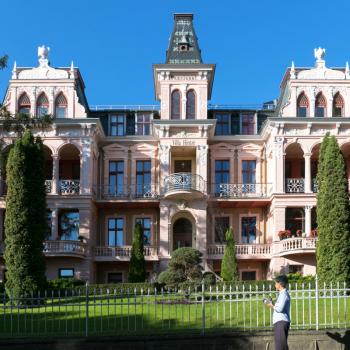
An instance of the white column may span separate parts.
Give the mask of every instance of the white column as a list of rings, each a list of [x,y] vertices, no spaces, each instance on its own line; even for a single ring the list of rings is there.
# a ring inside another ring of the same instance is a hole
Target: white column
[[[169,145],[164,145],[164,144],[159,146],[159,185],[161,193],[164,193],[164,179],[169,175],[170,171],[170,149],[171,149]]]
[[[170,235],[171,235],[170,228],[169,208],[169,207],[168,203],[164,202],[166,203],[160,205],[160,221],[159,226],[160,226],[159,230],[160,234],[159,239],[159,254],[161,259],[169,259],[170,257],[170,240],[171,242]]]
[[[198,145],[196,151],[196,173],[201,176],[204,182],[203,184],[204,188],[200,189],[201,191],[206,192],[207,190],[206,186],[207,182],[207,178],[208,160],[208,145]]]
[[[52,210],[52,216],[51,221],[52,219],[51,232],[52,240],[57,240],[59,239],[58,230],[58,224],[59,226],[58,217],[58,210],[59,209],[55,208],[53,209]]]
[[[310,101],[309,116],[307,117],[315,117],[315,99],[316,98],[312,97],[311,96]]]
[[[285,184],[284,186],[285,178],[285,174],[284,170],[285,166],[285,155],[283,151],[284,138],[282,137],[276,137],[276,139],[274,142],[274,170],[273,185],[273,189],[274,193],[284,193],[284,192]]]
[[[304,187],[305,193],[312,193],[311,184],[311,153],[306,153],[304,154],[305,168],[305,182]]]
[[[304,207],[305,213],[305,232],[308,237],[311,231],[311,215],[312,207],[311,205],[307,205]]]
[[[282,230],[285,230],[285,223],[286,211],[286,207],[275,207],[273,210],[273,214],[274,232],[273,241],[279,241],[278,232]]]
[[[53,166],[52,169],[52,194],[59,194],[59,157],[56,153],[55,155],[52,155]]]
[[[187,116],[186,115],[186,110],[187,94],[186,96],[187,90],[187,86],[185,83],[185,85],[181,87],[181,119],[183,119],[185,120]]]

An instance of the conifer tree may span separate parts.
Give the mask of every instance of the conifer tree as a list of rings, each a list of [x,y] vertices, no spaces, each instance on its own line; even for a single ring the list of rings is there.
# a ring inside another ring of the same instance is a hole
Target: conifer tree
[[[326,135],[322,143],[321,147],[317,178],[318,184],[317,207],[318,240],[316,252],[317,264],[317,273],[321,283],[340,282],[350,282],[350,237],[349,226],[350,212],[348,190],[348,182],[346,174],[346,168],[343,156],[335,137]]]
[[[146,270],[144,254],[144,243],[143,228],[140,223],[136,223],[134,231],[130,263],[129,266],[129,272],[128,281],[132,283],[137,282],[145,282],[146,276]]]
[[[45,260],[43,252],[43,243],[47,229],[45,184],[44,169],[44,157],[43,144],[39,138],[35,139],[28,129],[22,137],[18,138],[13,147],[11,148],[6,166],[6,179],[7,185],[5,227],[5,250],[4,257],[7,270],[6,275],[6,291],[14,298],[23,297],[44,289],[46,284],[45,269]]]
[[[226,239],[226,245],[225,247],[224,254],[221,265],[221,277],[222,277],[224,281],[237,281],[238,279],[237,264],[236,255],[235,240],[234,242],[233,232],[232,228],[230,228],[226,231],[225,235]]]

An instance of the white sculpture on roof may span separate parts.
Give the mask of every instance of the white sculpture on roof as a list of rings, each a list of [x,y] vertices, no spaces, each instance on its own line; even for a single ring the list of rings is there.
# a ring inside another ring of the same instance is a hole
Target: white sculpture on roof
[[[50,47],[47,47],[44,45],[38,47],[38,57],[41,59],[48,59],[48,55],[50,50]]]
[[[314,55],[317,61],[323,61],[326,50],[326,49],[319,47],[320,48],[315,48],[314,51]]]

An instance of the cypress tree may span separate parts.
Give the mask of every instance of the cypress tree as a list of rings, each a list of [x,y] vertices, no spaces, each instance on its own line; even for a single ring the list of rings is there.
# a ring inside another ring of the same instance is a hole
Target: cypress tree
[[[6,166],[7,184],[5,228],[5,250],[4,257],[7,270],[6,275],[6,291],[16,299],[44,289],[46,284],[45,269],[45,260],[43,252],[43,242],[47,228],[46,209],[46,199],[44,179],[44,156],[43,145],[40,138],[35,139],[28,129],[22,137],[18,138],[13,147],[11,148]]]
[[[233,231],[231,227],[226,231],[225,235],[226,239],[226,246],[224,251],[224,255],[221,264],[221,277],[222,277],[224,281],[237,281],[238,279],[237,265],[236,254],[235,243],[233,235]]]
[[[144,254],[144,243],[143,228],[140,223],[136,223],[134,231],[130,263],[129,266],[129,270],[128,281],[132,283],[139,282],[144,282],[146,278],[146,270]]]
[[[348,190],[348,182],[346,174],[346,168],[343,156],[335,137],[326,135],[321,146],[321,151],[319,163],[317,180],[318,180],[317,210],[318,240],[316,249],[317,267],[317,272],[321,283],[340,282],[350,282],[350,237],[349,226],[350,212]]]

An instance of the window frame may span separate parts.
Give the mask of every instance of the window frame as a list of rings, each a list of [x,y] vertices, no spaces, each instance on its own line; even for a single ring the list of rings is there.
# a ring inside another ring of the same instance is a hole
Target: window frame
[[[239,240],[240,244],[255,244],[260,243],[259,226],[259,219],[260,215],[259,214],[249,213],[247,214],[240,214],[239,217]],[[242,220],[244,218],[253,218],[251,217],[255,217],[255,238],[254,242],[250,243],[249,242],[249,236],[248,238],[248,242],[243,242],[243,236],[242,227],[243,229]]]
[[[256,113],[241,113],[240,116],[240,135],[256,135],[257,133],[257,120]],[[245,117],[252,117],[253,122],[247,123],[244,122]],[[252,128],[251,133],[243,132],[245,131],[244,127],[248,125],[249,127],[249,131],[252,126]]]
[[[75,276],[75,269],[73,268],[59,268],[58,271],[58,278],[68,279],[69,278],[74,278]],[[61,276],[61,272],[65,270],[71,270],[72,272],[72,276]]]
[[[214,119],[216,119],[215,136],[226,136],[231,134],[231,117],[230,113],[215,113],[214,115]],[[223,117],[227,117],[227,121],[223,122],[218,116]],[[227,127],[227,133],[222,132],[224,131],[226,130],[226,129],[224,130],[224,126],[228,126]],[[221,133],[217,133],[219,129]]]
[[[135,215],[134,218],[133,223],[134,221],[134,228],[139,219],[140,220],[144,220],[149,219],[150,223],[149,230],[149,242],[147,245],[144,238],[144,246],[152,246],[153,244],[153,216],[151,215]],[[143,229],[144,231],[144,226]]]
[[[196,119],[197,111],[197,98],[196,93],[194,89],[189,89],[186,93],[186,119],[189,120],[194,120]],[[189,106],[189,98],[188,98],[190,93],[194,94],[193,95],[193,105],[194,106]],[[191,107],[193,110],[191,114],[187,113],[189,112],[189,107]]]
[[[152,182],[152,160],[148,159],[136,159],[135,164],[135,176],[136,196],[141,197],[145,194],[145,186],[151,186]],[[144,165],[146,162],[150,164],[150,169],[145,171],[145,165]],[[149,183],[145,183],[145,175],[146,175],[149,174]],[[142,171],[138,171],[138,164],[142,162]],[[142,184],[139,184],[138,180],[140,175],[142,175]],[[139,186],[142,185],[142,193],[139,192]]]
[[[110,216],[106,218],[107,234],[106,241],[106,246],[109,247],[121,247],[126,245],[126,235],[125,228],[126,230],[125,223],[126,225],[126,220],[125,216],[121,216],[117,215],[119,216]],[[110,241],[109,237],[110,231],[114,231],[114,241],[116,244],[118,240],[116,239],[119,231],[120,231],[117,226],[116,221],[115,223],[115,228],[111,230],[109,224],[110,220],[114,220],[114,221],[118,220],[122,220],[123,221],[122,232],[122,244],[120,245],[114,244],[116,245],[109,245]]]
[[[170,101],[171,101],[170,108],[170,119],[173,120],[181,120],[182,116],[181,110],[182,100],[182,95],[180,90],[176,88],[171,92]],[[175,93],[178,93],[179,95],[179,101],[176,103],[174,101],[174,97]],[[178,105],[178,113],[174,114],[174,109],[176,104],[179,104]],[[174,117],[175,116],[177,117]]]
[[[54,107],[55,117],[59,119],[63,119],[67,117],[67,114],[68,104],[66,96],[61,92],[59,93],[58,93],[55,99],[55,103]],[[59,108],[64,109],[64,116],[58,116],[57,109]],[[65,103],[57,103],[57,101],[60,96],[63,96]]]
[[[124,178],[125,176],[125,160],[123,159],[109,159],[108,162],[108,193],[113,195],[123,195],[125,192]],[[110,169],[111,163],[122,163],[122,171],[118,171],[118,165],[116,165],[116,171],[112,171],[112,175]],[[112,194],[111,191],[111,176],[116,176],[116,180],[115,191],[112,191]],[[118,175],[122,175],[122,185],[118,184]],[[121,186],[121,192],[119,189]]]
[[[151,123],[153,118],[153,114],[151,113],[144,112],[142,113],[135,113],[135,135],[140,136],[147,136],[151,135]],[[139,125],[142,129],[142,133],[139,133],[139,129],[138,131]],[[139,116],[140,118],[142,115],[142,120],[140,123],[138,120]],[[145,121],[145,117],[149,117],[149,121]],[[148,134],[145,129],[148,125]]]
[[[47,96],[43,91],[38,97],[36,101],[36,115],[37,117],[41,117],[45,115],[49,114],[49,108],[50,106],[49,101]],[[38,101],[44,97],[45,98],[47,102],[43,103]],[[39,110],[42,109],[43,109],[43,111]],[[46,112],[43,112],[44,111]]]
[[[125,136],[126,134],[126,122],[127,118],[126,117],[126,113],[125,113],[117,112],[119,113],[109,114],[109,122],[108,126],[109,136],[117,137],[120,136]],[[122,134],[119,134],[119,126],[122,126]],[[115,129],[116,127],[116,134],[113,134],[112,132],[114,127]],[[119,117],[122,117],[124,121],[120,122],[119,122]],[[116,121],[114,123],[113,118],[116,117]]]
[[[225,213],[221,215],[215,215],[213,218],[213,240],[214,244],[226,244],[226,240],[225,236],[226,230],[223,234],[223,241],[221,242],[217,240],[216,239],[217,235],[216,234],[216,227],[217,227],[216,223],[217,219],[224,219],[228,218],[228,228],[232,227],[231,219],[231,215]]]

